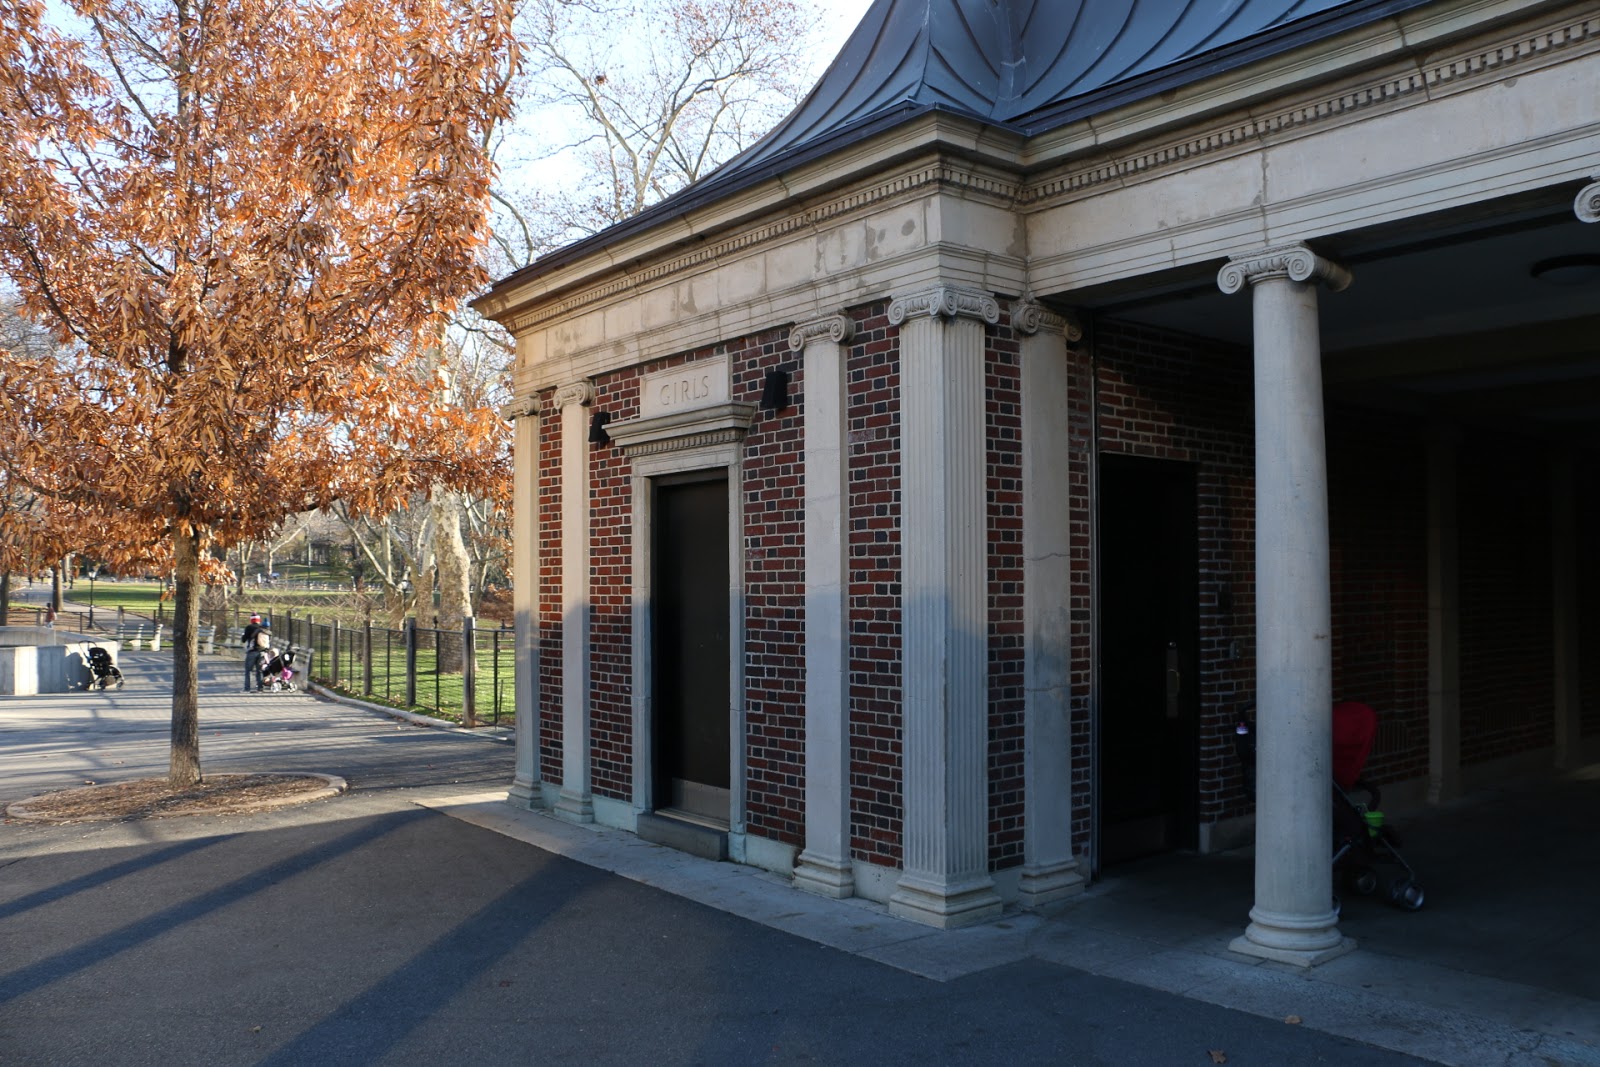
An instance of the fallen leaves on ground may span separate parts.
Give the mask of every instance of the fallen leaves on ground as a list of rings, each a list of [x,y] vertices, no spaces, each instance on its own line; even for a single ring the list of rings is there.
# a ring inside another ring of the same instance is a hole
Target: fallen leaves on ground
[[[92,785],[26,799],[8,806],[6,815],[30,821],[58,823],[105,822],[176,816],[241,814],[296,802],[295,797],[325,789],[329,782],[320,776],[285,774],[223,774],[207,776],[200,784],[175,790],[165,777],[105,785]]]

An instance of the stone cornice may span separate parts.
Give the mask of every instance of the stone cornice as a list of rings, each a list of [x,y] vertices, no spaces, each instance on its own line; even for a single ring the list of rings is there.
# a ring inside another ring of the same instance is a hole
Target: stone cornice
[[[1013,327],[1023,335],[1032,335],[1042,332],[1062,333],[1069,345],[1082,340],[1083,334],[1081,325],[1075,316],[1057,314],[1038,302],[1024,298],[1012,303],[1011,319]]]
[[[587,406],[592,402],[594,394],[593,384],[586,379],[567,384],[558,388],[554,393],[553,404],[558,410],[575,405]]]
[[[1220,115],[1221,103],[1205,117],[1177,118],[1167,126],[1188,131],[1153,144],[1150,133],[1105,144],[1095,123],[1040,135],[1039,141],[1063,136],[1054,164],[1035,156],[1034,165],[1051,165],[1050,172],[1027,181],[990,163],[971,162],[952,156],[925,158],[907,169],[787,211],[778,205],[765,219],[729,230],[681,254],[672,249],[697,236],[692,221],[663,236],[657,250],[642,241],[628,251],[630,267],[618,269],[618,250],[595,254],[592,269],[571,268],[567,279],[549,282],[566,293],[517,297],[515,290],[483,300],[483,310],[519,335],[594,306],[649,289],[722,260],[815,230],[825,230],[845,217],[900,199],[944,190],[1017,209],[1036,210],[1158,177],[1176,169],[1255,150],[1268,143],[1358,121],[1368,115],[1412,105],[1600,50],[1600,17],[1570,15],[1530,30],[1527,24],[1496,29],[1493,40],[1433,53],[1444,57],[1420,66],[1391,64],[1381,73],[1343,82],[1336,89],[1298,95],[1292,103],[1242,116],[1239,109]],[[863,152],[845,167],[870,167],[871,153]],[[927,144],[929,152],[949,151],[939,143]],[[1156,104],[1131,104],[1131,111]]]
[[[888,319],[891,325],[899,326],[907,319],[922,315],[937,318],[972,317],[991,324],[999,321],[999,304],[992,295],[984,291],[957,286],[939,286],[926,290],[893,298],[888,309]]]
[[[1246,286],[1267,279],[1284,277],[1297,282],[1321,280],[1333,291],[1340,291],[1351,283],[1352,275],[1345,267],[1320,256],[1303,244],[1293,244],[1263,250],[1245,255],[1232,257],[1218,273],[1218,286],[1225,294],[1234,294]]]
[[[742,441],[757,410],[754,404],[731,402],[644,419],[637,418],[607,425],[608,437],[630,458],[661,453],[730,444]]]
[[[1597,179],[1579,191],[1574,203],[1574,209],[1577,216],[1581,221],[1588,223],[1600,222],[1600,176]]]
[[[841,313],[825,318],[797,325],[791,330],[788,341],[791,351],[801,352],[809,342],[816,340],[827,340],[837,344],[848,343],[854,335],[855,325],[851,318]]]

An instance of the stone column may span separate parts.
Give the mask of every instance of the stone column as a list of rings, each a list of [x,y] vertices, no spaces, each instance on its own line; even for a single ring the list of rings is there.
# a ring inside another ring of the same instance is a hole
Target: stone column
[[[848,456],[846,448],[846,365],[854,324],[847,316],[839,315],[795,327],[788,343],[803,359],[805,510],[805,845],[794,871],[795,886],[837,899],[855,894],[850,842],[848,596]]]
[[[1461,790],[1460,736],[1461,732],[1460,683],[1459,538],[1457,436],[1453,430],[1434,429],[1427,443],[1428,483],[1428,516],[1429,712],[1430,759],[1428,801],[1441,804],[1458,796]]]
[[[987,720],[987,561],[984,324],[998,322],[998,303],[985,291],[940,287],[892,300],[888,320],[900,328],[902,477],[903,873],[888,905],[894,914],[941,928],[965,925],[998,917],[1002,905],[988,871]]]
[[[562,595],[562,729],[563,781],[556,807],[557,814],[577,822],[593,822],[593,802],[590,784],[590,659],[589,546],[588,421],[585,411],[593,398],[592,384],[586,380],[564,386],[555,394],[555,406],[560,410],[562,443],[561,463]]]
[[[1573,208],[1579,220],[1588,223],[1595,223],[1600,222],[1600,178],[1597,178],[1578,192]]]
[[[1084,880],[1072,848],[1071,729],[1071,559],[1069,489],[1069,344],[1083,338],[1079,326],[1031,301],[1013,304],[1012,325],[1020,336],[1022,410],[1024,670],[1024,773],[1025,777],[1024,862],[1019,885],[1023,906],[1037,911],[1082,891]]]
[[[1350,274],[1302,245],[1288,245],[1233,259],[1219,272],[1219,287],[1230,295],[1249,285],[1252,291],[1255,413],[1258,763],[1256,827],[1255,902],[1246,931],[1229,946],[1237,952],[1305,966],[1322,962],[1355,947],[1340,933],[1332,906],[1331,842],[1331,624],[1326,464],[1316,281],[1324,280],[1335,292],[1349,284]]]
[[[508,799],[524,807],[538,807],[542,802],[539,773],[539,673],[538,644],[539,550],[537,515],[538,437],[539,423],[536,398],[516,404],[504,413],[514,419],[513,551],[515,640],[515,771]]]
[[[1568,452],[1553,459],[1551,470],[1552,510],[1551,577],[1552,581],[1555,738],[1555,766],[1569,771],[1583,765],[1582,724],[1582,704],[1580,664],[1578,577],[1579,545],[1574,459]]]

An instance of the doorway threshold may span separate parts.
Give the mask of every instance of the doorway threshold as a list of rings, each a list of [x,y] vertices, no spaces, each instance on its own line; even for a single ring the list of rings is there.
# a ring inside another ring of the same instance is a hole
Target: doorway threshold
[[[726,861],[728,857],[728,831],[726,823],[719,824],[714,820],[675,808],[664,808],[638,815],[636,833],[640,838],[713,861]]]

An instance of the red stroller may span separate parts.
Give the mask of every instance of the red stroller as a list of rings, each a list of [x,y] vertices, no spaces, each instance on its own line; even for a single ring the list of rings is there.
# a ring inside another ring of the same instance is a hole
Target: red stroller
[[[1368,705],[1351,702],[1334,704],[1332,718],[1334,869],[1345,885],[1362,895],[1371,895],[1382,887],[1388,902],[1410,912],[1422,908],[1426,896],[1414,873],[1398,849],[1399,838],[1385,822],[1378,788],[1360,777],[1372,749],[1377,729],[1377,713]],[[1357,790],[1368,795],[1365,804],[1357,804],[1349,794]]]

